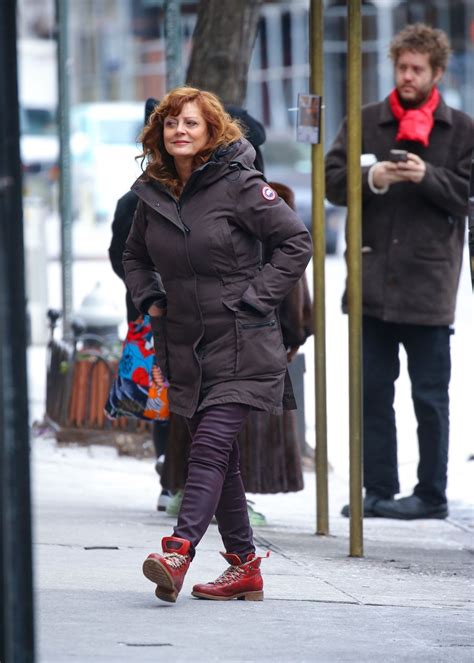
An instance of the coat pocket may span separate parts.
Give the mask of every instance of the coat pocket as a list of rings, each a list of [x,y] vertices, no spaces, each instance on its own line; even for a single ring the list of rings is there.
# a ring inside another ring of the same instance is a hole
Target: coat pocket
[[[170,379],[168,360],[166,329],[166,316],[150,316],[150,322],[153,334],[154,350],[156,361],[162,373],[164,378]]]
[[[275,312],[263,317],[246,310],[236,310],[236,339],[237,343],[236,354],[236,377],[251,377],[257,378],[269,374],[278,374],[285,371],[287,364],[286,351],[284,346],[279,322]]]

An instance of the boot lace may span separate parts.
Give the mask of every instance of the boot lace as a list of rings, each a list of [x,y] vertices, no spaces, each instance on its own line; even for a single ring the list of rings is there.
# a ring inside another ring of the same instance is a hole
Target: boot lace
[[[172,552],[173,553],[166,552],[162,554],[168,565],[174,568],[178,568],[182,566],[182,565],[186,563],[187,557],[178,553]]]
[[[239,580],[244,573],[243,569],[238,566],[233,566],[231,565],[214,581],[210,584],[224,584],[235,581]]]

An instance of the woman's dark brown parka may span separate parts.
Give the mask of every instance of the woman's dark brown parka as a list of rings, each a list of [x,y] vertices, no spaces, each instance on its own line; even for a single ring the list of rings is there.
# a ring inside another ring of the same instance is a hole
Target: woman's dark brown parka
[[[131,188],[140,198],[124,256],[126,282],[138,309],[145,313],[153,302],[167,310],[166,316],[152,319],[158,362],[170,382],[169,397],[171,411],[187,417],[211,405],[233,402],[245,403],[255,408],[281,414],[283,407],[294,407],[289,378],[285,380],[287,362],[276,308],[302,274],[311,256],[311,238],[303,223],[252,167],[256,151],[243,139],[225,149],[221,149],[205,164],[192,173],[178,201],[159,183],[142,176]],[[269,248],[271,260],[262,266],[261,241]]]

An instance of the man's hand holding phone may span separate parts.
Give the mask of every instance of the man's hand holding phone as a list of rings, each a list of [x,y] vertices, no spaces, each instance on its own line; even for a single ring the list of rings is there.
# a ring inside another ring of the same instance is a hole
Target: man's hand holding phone
[[[382,190],[387,189],[390,185],[404,180],[404,178],[398,171],[397,164],[390,161],[379,161],[371,168],[372,174],[372,181],[375,187]]]
[[[410,181],[416,183],[420,183],[426,173],[426,163],[418,156],[404,150],[390,150],[390,160],[379,162],[373,166],[372,180],[375,187],[383,189],[395,183],[405,181]]]
[[[417,155],[412,153],[406,152],[406,159],[397,162],[397,171],[402,177],[403,181],[410,181],[414,183],[418,183],[421,182],[426,172],[426,163]]]

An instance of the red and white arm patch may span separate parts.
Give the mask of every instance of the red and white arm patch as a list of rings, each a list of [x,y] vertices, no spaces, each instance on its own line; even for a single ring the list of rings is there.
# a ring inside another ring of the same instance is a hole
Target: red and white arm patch
[[[263,185],[261,189],[261,193],[264,199],[270,201],[272,201],[276,199],[277,195],[275,191],[269,186],[267,185]]]

